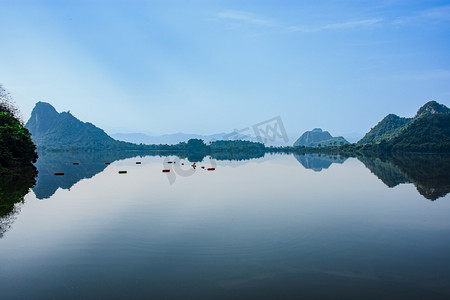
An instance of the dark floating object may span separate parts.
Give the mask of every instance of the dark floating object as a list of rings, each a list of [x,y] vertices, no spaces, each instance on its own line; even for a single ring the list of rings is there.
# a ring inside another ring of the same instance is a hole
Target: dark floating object
[[[126,174],[128,172],[126,171],[120,171],[117,173],[122,174]]]
[[[172,161],[168,161],[169,164],[174,163]]]
[[[141,164],[141,162],[136,162],[136,164]]]
[[[57,176],[63,176],[64,174],[64,172],[55,172],[54,175]]]
[[[208,171],[214,171],[216,169],[214,168],[207,168]]]
[[[200,167],[203,169],[205,169],[205,167],[203,166]]]
[[[184,165],[184,163],[181,163],[181,165]]]
[[[170,169],[163,169],[162,172],[170,172]]]
[[[74,161],[73,165],[79,165],[79,163],[75,162]]]
[[[106,165],[109,165],[111,163],[109,162],[105,162]]]

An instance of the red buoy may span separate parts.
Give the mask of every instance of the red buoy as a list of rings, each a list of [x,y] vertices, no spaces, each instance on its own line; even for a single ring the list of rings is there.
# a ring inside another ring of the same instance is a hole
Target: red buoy
[[[109,162],[105,162],[106,165],[109,165],[111,163]]]
[[[170,169],[163,169],[162,172],[170,172]]]
[[[184,165],[184,163],[181,163],[181,165]]]
[[[214,171],[216,169],[214,168],[209,168],[206,170],[210,171]]]
[[[54,175],[57,176],[62,176],[65,174],[62,172],[55,172]]]
[[[79,165],[79,163],[75,162],[74,161],[73,165]]]
[[[200,167],[203,169],[205,169],[205,167],[203,166]]]
[[[122,174],[126,174],[128,172],[126,171],[120,171],[117,173]]]

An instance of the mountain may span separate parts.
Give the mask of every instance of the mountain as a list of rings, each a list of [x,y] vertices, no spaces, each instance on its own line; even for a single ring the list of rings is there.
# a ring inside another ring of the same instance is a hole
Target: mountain
[[[388,115],[366,134],[358,143],[358,145],[378,145],[384,149],[399,152],[450,152],[450,109],[444,105],[440,104],[435,101],[430,101],[420,108],[414,118],[402,118],[392,114]]]
[[[439,103],[435,101],[430,101],[427,103],[419,109],[416,115],[416,118],[435,114],[450,114],[450,109],[444,105]]]
[[[450,114],[445,114],[435,113],[437,114],[423,115],[416,119],[415,119],[395,137],[389,141],[392,146],[392,150],[406,152],[404,151],[425,152],[450,152]]]
[[[412,121],[412,118],[403,118],[398,116],[394,114],[389,114],[367,133],[357,144],[364,144],[381,142],[383,140],[389,140],[395,136],[406,126]]]
[[[107,149],[132,148],[136,146],[132,144],[118,141],[109,136],[101,129],[90,123],[81,121],[68,112],[58,113],[54,107],[48,103],[42,102],[38,102],[33,110],[29,119],[25,126],[31,133],[33,142],[41,149]]]
[[[311,131],[307,131],[300,136],[294,144],[294,147],[302,146],[309,147],[313,147],[328,146],[348,144],[350,143],[341,136],[339,137],[333,137],[328,131],[324,131],[320,128],[316,128]]]

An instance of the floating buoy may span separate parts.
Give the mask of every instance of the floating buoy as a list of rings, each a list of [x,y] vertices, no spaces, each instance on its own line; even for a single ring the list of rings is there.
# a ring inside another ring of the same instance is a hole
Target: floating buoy
[[[184,165],[184,163],[181,163],[181,165]]]
[[[216,169],[214,168],[209,168],[206,170],[210,171],[214,171]]]
[[[75,162],[74,161],[73,165],[79,165],[79,163]]]
[[[163,169],[162,172],[170,172],[170,169]]]
[[[62,172],[55,172],[54,175],[57,176],[62,176],[65,174]]]
[[[141,164],[141,162],[136,162],[136,164]]]
[[[128,172],[126,171],[120,171],[117,173],[122,174],[126,174]]]
[[[174,163],[172,161],[168,161],[169,164]]]
[[[105,162],[106,165],[109,165],[111,163],[109,162]]]
[[[203,166],[200,167],[203,169],[205,169],[205,167]]]

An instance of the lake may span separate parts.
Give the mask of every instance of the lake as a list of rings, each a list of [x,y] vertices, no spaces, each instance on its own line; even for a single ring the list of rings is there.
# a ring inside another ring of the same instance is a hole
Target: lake
[[[23,202],[16,203],[3,213],[0,241],[0,290],[2,299],[92,299],[139,298],[166,299],[333,299],[450,299],[450,158],[446,156],[425,156],[348,157],[320,154],[270,154],[250,159],[229,160],[206,157],[192,169],[190,160],[173,156],[148,156],[120,153],[50,153],[40,157],[36,165],[39,171],[36,184],[25,196]],[[1,195],[17,195],[21,189],[12,184],[18,179],[5,180]],[[55,176],[54,172],[64,172],[64,176]]]

